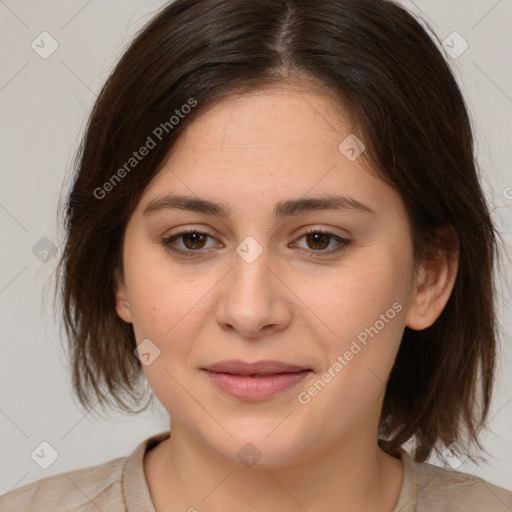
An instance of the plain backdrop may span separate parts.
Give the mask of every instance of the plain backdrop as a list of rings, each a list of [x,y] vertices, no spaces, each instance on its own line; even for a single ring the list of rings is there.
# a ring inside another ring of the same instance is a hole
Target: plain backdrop
[[[145,413],[133,416],[113,414],[103,421],[81,410],[72,394],[69,372],[59,332],[59,311],[53,311],[50,280],[61,251],[61,233],[56,214],[61,190],[66,186],[75,152],[93,101],[117,59],[138,29],[165,3],[161,1],[105,0],[74,1],[0,0],[1,65],[0,69],[1,155],[0,220],[1,231],[0,304],[1,309],[0,406],[0,494],[44,477],[97,464],[129,454],[142,439],[168,429],[168,415],[159,403]],[[506,247],[511,243],[512,172],[510,168],[512,81],[510,64],[512,0],[406,0],[404,5],[427,21],[457,56],[447,56],[463,89],[473,117],[483,185],[503,240],[503,268],[500,277],[500,322],[502,347],[496,392],[487,431],[482,439],[489,461],[478,466],[466,460],[457,470],[478,475],[496,484],[512,490],[512,398],[510,262]],[[59,455],[48,469],[41,468],[30,455],[47,441]],[[57,49],[45,59],[40,55],[57,44]]]

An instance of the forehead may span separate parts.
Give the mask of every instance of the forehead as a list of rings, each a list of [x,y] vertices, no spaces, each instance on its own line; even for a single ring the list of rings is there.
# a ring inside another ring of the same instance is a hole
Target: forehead
[[[284,199],[333,195],[347,196],[363,203],[372,203],[383,208],[396,208],[397,193],[370,173],[363,152],[359,158],[348,158],[345,150],[353,137],[354,125],[341,104],[330,95],[316,89],[282,86],[242,94],[232,95],[222,99],[206,110],[185,129],[177,140],[161,170],[146,189],[141,200],[142,206],[159,196],[170,193],[192,195],[221,202],[236,209],[239,204],[263,204],[267,198],[269,207]]]
[[[273,154],[268,149],[278,146],[290,145],[298,149],[306,140],[316,145],[321,138],[326,139],[335,132],[341,135],[345,132],[350,133],[352,124],[342,105],[329,93],[317,88],[309,88],[305,86],[280,85],[265,88],[241,94],[234,94],[217,101],[201,115],[199,119],[189,125],[177,142],[179,148],[194,147],[220,153],[232,151],[248,152],[257,156],[263,153]]]

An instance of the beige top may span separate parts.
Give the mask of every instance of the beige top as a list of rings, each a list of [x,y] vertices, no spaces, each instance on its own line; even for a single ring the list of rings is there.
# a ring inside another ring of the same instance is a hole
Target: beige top
[[[99,465],[41,479],[0,496],[0,512],[21,512],[25,511],[52,512],[155,512],[144,474],[143,463],[144,454],[165,439],[169,438],[170,430],[151,437],[140,443],[129,456],[115,459]],[[462,473],[445,469],[426,463],[415,463],[406,451],[401,450],[400,454],[404,465],[404,475],[398,503],[395,512],[458,512],[512,512],[512,492],[491,484],[477,477]]]

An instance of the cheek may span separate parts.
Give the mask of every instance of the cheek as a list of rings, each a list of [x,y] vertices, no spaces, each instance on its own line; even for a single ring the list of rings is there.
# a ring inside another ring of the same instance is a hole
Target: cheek
[[[148,338],[157,348],[158,356],[148,365],[143,365],[143,370],[149,385],[164,407],[172,412],[187,410],[190,405],[190,398],[182,387],[190,388],[188,380],[192,365],[191,359],[194,348],[194,340],[198,339],[200,328],[205,323],[201,321],[201,306],[200,299],[207,291],[196,287],[201,280],[178,281],[174,275],[155,272],[144,272],[132,281],[133,323],[137,344]]]
[[[299,390],[299,410],[304,409],[304,414],[314,414],[324,431],[335,437],[342,430],[350,430],[360,425],[364,418],[376,417],[396,355],[403,334],[405,310],[393,288],[391,278],[383,276],[379,283],[382,288],[375,288],[376,280],[348,280],[337,287],[338,293],[330,296],[331,300],[317,305],[322,319],[329,323],[330,330],[325,330],[325,336],[318,336],[315,340],[320,353],[324,354],[322,368],[310,386]],[[368,295],[370,288],[372,293]]]
[[[316,278],[303,280],[298,295],[306,298],[305,302],[312,314],[322,321],[319,324],[326,335],[326,339],[334,339],[335,344],[354,338],[359,332],[373,325],[391,308],[388,316],[392,316],[395,324],[401,322],[402,316],[396,314],[398,309],[404,309],[408,291],[410,268],[410,263],[405,259],[398,261],[392,251],[374,250],[361,255],[357,259],[342,266],[334,273],[329,274],[329,279]],[[401,307],[392,308],[394,303],[399,303]]]
[[[325,354],[323,372],[319,377],[322,381],[317,387],[321,390],[325,381],[327,392],[318,392],[317,406],[330,408],[334,402],[340,411],[352,410],[356,415],[363,415],[384,390],[402,337],[405,324],[406,300],[412,263],[408,260],[406,250],[401,257],[392,250],[385,251],[368,251],[366,255],[340,269],[335,279],[331,279],[328,286],[322,287],[312,282],[305,284],[301,293],[308,291],[308,305],[321,321],[315,320],[315,325],[319,325],[322,334],[317,337],[317,343],[321,345],[321,352]],[[336,413],[331,419],[338,422],[340,418]]]
[[[199,287],[200,280],[185,281],[178,281],[171,276],[153,274],[133,288],[133,322],[137,340],[144,338],[150,338],[158,345],[174,351],[181,350],[182,346],[190,346],[190,341],[194,333],[193,329],[201,325],[201,297],[207,293],[207,288],[203,282]]]
[[[199,271],[193,268],[193,264],[182,266],[173,265],[163,250],[157,255],[153,249],[145,251],[134,251],[128,259],[126,274],[130,289],[130,298],[133,326],[137,343],[147,338],[159,348],[160,354],[155,363],[144,368],[148,381],[153,389],[160,387],[164,382],[166,386],[173,384],[164,373],[164,369],[177,378],[185,376],[197,362],[194,357],[201,334],[205,329],[205,321],[212,322],[212,297],[220,276],[215,272]]]
[[[197,301],[199,292],[197,287],[201,281],[190,274],[186,275],[178,271],[163,247],[156,243],[148,241],[145,236],[134,228],[127,236],[128,241],[124,249],[124,260],[125,272],[133,324],[137,341],[143,338],[153,339],[157,342],[171,333],[173,329],[192,307],[193,298]]]

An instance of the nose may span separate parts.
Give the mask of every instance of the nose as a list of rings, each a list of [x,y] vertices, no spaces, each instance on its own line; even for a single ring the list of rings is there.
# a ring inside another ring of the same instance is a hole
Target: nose
[[[216,319],[219,326],[225,330],[236,331],[241,337],[255,339],[274,331],[286,329],[290,322],[293,314],[291,298],[293,294],[283,279],[283,270],[278,263],[272,261],[268,251],[263,251],[254,259],[244,257],[243,252],[235,258],[234,266],[223,281],[220,300],[216,312]]]

